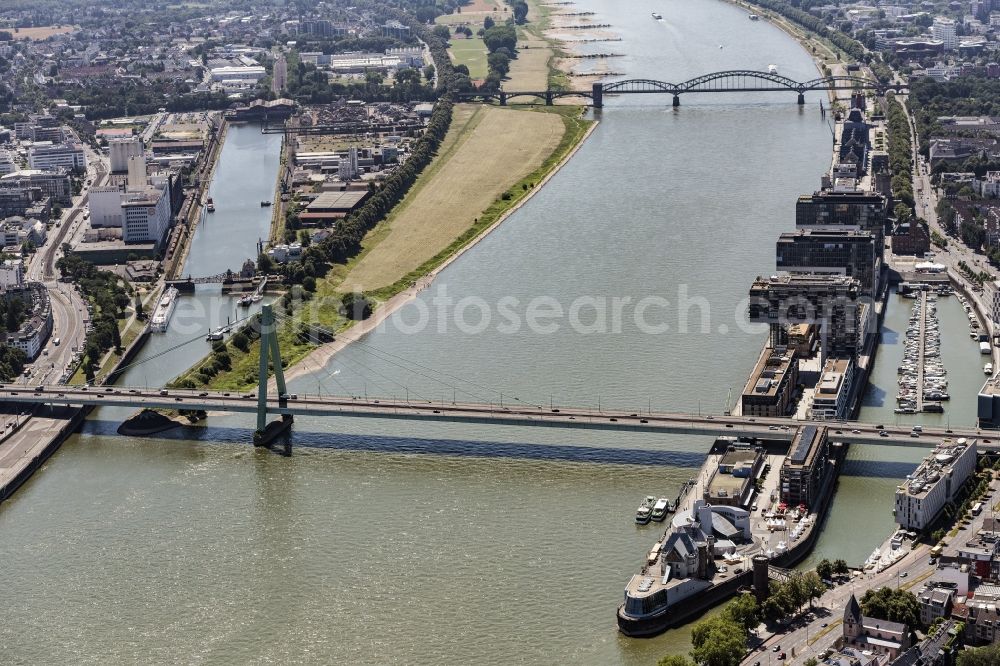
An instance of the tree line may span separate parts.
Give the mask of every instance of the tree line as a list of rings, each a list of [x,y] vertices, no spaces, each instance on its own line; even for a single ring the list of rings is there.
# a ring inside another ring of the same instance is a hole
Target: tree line
[[[113,348],[120,353],[122,345],[118,323],[118,319],[123,316],[131,301],[130,297],[131,289],[126,283],[122,286],[119,276],[109,271],[99,270],[95,265],[83,259],[64,244],[63,248],[64,256],[59,259],[56,264],[64,279],[75,282],[80,291],[94,307],[91,330],[87,332],[84,345],[84,369],[87,382],[93,382],[95,368],[99,368],[104,355]]]

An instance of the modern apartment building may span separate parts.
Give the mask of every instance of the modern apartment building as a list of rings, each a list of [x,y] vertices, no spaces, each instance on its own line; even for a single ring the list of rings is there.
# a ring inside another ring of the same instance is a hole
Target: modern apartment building
[[[956,494],[966,480],[976,470],[977,441],[961,438],[955,441],[946,440],[940,444],[921,462],[916,471],[909,475],[905,483],[896,488],[894,513],[896,521],[903,529],[920,531],[931,525],[941,510]]]

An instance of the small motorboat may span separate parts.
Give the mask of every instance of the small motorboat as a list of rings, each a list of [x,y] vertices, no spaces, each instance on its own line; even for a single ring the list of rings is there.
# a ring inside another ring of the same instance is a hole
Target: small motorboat
[[[652,12],[652,18],[654,18],[656,20],[662,20],[662,15],[656,12]]]
[[[665,498],[660,498],[655,503],[651,512],[651,520],[658,522],[662,522],[666,517],[669,510],[669,501]]]
[[[238,304],[241,307],[249,307],[253,301],[253,297],[249,295],[245,295],[239,299]]]

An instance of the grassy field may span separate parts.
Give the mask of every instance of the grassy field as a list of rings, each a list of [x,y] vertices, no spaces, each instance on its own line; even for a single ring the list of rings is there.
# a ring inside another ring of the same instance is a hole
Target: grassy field
[[[435,21],[437,24],[450,26],[463,25],[482,27],[483,20],[487,16],[491,16],[495,21],[500,22],[511,16],[510,9],[502,0],[475,0],[470,4],[462,7],[460,13],[440,15]]]
[[[503,86],[509,90],[546,90],[554,73],[552,66],[556,54],[551,41],[544,36],[544,31],[549,25],[549,12],[539,4],[537,0],[528,0],[529,11],[527,23],[518,29],[518,57],[512,61],[508,79]]]
[[[558,145],[564,131],[562,120],[558,115],[486,106],[459,105],[443,150],[427,172],[420,177],[411,194],[389,219],[374,230],[371,235],[377,242],[345,279],[341,289],[371,291],[393,284],[445,248],[474,222],[490,204],[515,183],[538,168]]]
[[[24,27],[17,29],[9,29],[15,40],[21,40],[40,41],[55,35],[70,33],[78,29],[76,26],[42,26],[40,27]]]
[[[482,39],[475,37],[468,39],[453,38],[450,43],[449,54],[454,65],[463,64],[467,66],[472,79],[484,79],[488,74],[487,55],[487,50]]]

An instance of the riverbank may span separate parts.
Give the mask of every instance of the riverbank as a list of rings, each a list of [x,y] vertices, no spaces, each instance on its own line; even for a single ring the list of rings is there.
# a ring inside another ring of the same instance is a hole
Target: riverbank
[[[533,107],[520,109],[488,109],[487,116],[514,122],[510,125],[495,127],[478,138],[468,136],[463,142],[453,135],[452,142],[458,146],[450,152],[447,137],[441,151],[405,198],[382,223],[366,235],[364,251],[343,265],[334,266],[326,277],[318,282],[315,295],[301,308],[309,317],[282,327],[278,334],[288,378],[315,371],[297,366],[331,358],[343,345],[331,348],[343,341],[355,341],[369,331],[373,321],[379,323],[425,288],[442,269],[492,231],[543,186],[569,160],[593,129],[597,122],[584,118],[581,107]],[[255,341],[244,351],[228,346],[231,368],[215,375],[207,385],[194,380],[198,363],[173,379],[172,385],[194,381],[196,385],[222,390],[242,390],[256,386],[259,342]],[[370,295],[377,303],[373,317],[361,322],[351,322],[337,313],[345,278],[367,261],[371,262],[362,275],[379,277]],[[543,159],[509,161],[509,153],[520,154],[510,147],[496,150],[496,141],[525,140],[524,121],[531,119],[551,128],[554,118],[560,119],[564,131]],[[317,348],[315,342],[302,338],[297,331],[299,322],[334,330],[339,340]],[[418,215],[403,227],[394,249],[378,250],[393,235],[393,225],[412,208]],[[429,245],[423,235],[429,220],[442,213],[451,219],[440,222],[434,245]],[[467,167],[449,170],[450,159],[457,159]],[[455,192],[469,190],[468,196],[455,198]],[[481,200],[481,190],[491,195]],[[461,126],[448,130],[461,133]],[[471,183],[463,183],[463,178],[472,178]]]
[[[479,243],[497,228],[511,215],[517,211],[539,191],[569,162],[598,126],[598,121],[589,122],[584,132],[573,140],[559,159],[542,176],[535,186],[530,188],[512,205],[501,212],[491,221],[485,219],[480,222],[481,228],[471,228],[468,233],[471,237],[464,241],[460,239],[455,242],[458,246],[445,251],[435,265],[428,266],[426,272],[405,288],[398,291],[382,302],[369,319],[355,323],[338,333],[336,341],[318,347],[285,371],[285,380],[291,380],[315,371],[315,367],[324,367],[338,352],[375,329],[390,316],[415,298],[422,291],[431,285],[437,276],[460,257]],[[269,382],[269,389],[275,386],[272,378]]]

